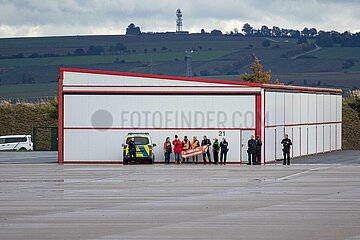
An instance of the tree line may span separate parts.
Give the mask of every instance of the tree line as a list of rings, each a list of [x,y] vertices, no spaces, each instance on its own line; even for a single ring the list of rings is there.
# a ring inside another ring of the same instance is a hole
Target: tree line
[[[306,43],[308,39],[315,39],[318,46],[323,47],[331,47],[335,44],[339,45],[342,47],[360,47],[360,32],[354,33],[347,31],[341,33],[333,30],[331,31],[325,31],[321,30],[319,31],[315,28],[309,28],[305,27],[303,30],[289,29],[281,28],[276,26],[270,27],[263,25],[260,29],[256,29],[252,27],[249,23],[245,23],[242,28],[242,33],[236,28],[226,34],[233,35],[239,34],[244,36],[259,37],[279,37],[294,38],[298,39],[298,44]]]
[[[277,26],[269,27],[264,25],[259,29],[252,27],[249,23],[245,23],[240,31],[238,28],[234,28],[233,30],[229,31],[224,34],[221,30],[215,29],[207,33],[204,29],[201,29],[200,33],[194,33],[196,34],[217,36],[228,35],[235,36],[258,37],[266,37],[289,38],[293,38],[298,39],[298,44],[306,43],[308,39],[315,39],[318,46],[323,47],[331,47],[335,44],[339,45],[342,47],[360,47],[360,32],[354,33],[347,31],[341,33],[333,30],[329,31],[318,30],[315,28],[310,28],[306,27],[302,30],[281,28]],[[175,34],[171,32],[149,33],[141,32],[141,28],[132,23],[126,28],[126,35],[159,34]]]

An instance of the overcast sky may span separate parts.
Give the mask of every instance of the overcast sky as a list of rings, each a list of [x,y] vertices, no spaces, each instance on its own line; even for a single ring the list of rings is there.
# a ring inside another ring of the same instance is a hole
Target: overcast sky
[[[276,26],[301,30],[305,27],[313,27],[324,30],[335,30],[341,32],[348,30],[354,32],[360,32],[360,0],[184,0],[180,1],[166,0],[0,0],[0,37],[29,36],[73,35],[94,34],[124,34],[127,26],[132,22],[146,32],[161,31],[175,31],[175,12],[178,7],[183,11],[183,29],[192,32],[199,32],[203,28],[207,31],[218,28],[224,32],[237,28],[241,29],[244,23],[248,22],[256,28],[260,28],[264,24],[270,27]]]

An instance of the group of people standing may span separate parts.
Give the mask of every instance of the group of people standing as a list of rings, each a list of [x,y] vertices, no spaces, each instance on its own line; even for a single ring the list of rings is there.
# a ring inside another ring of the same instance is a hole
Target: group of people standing
[[[175,135],[175,139],[171,143],[170,137],[167,137],[164,144],[165,163],[170,163],[170,155],[174,150],[175,158],[175,163],[180,164],[186,162],[188,163],[190,157],[184,158],[181,156],[182,152],[190,149],[194,149],[201,146],[207,146],[206,150],[203,154],[203,163],[212,163],[210,151],[210,146],[212,146],[214,164],[219,164],[219,152],[220,154],[220,164],[226,164],[227,157],[227,153],[229,150],[229,144],[224,137],[220,143],[216,137],[212,145],[211,141],[204,135],[200,145],[200,143],[196,136],[194,136],[191,142],[186,135],[183,140],[179,139],[178,135]],[[261,139],[257,136],[252,135],[248,141],[248,165],[256,165],[261,164],[261,153],[262,143]],[[280,142],[283,146],[283,154],[284,156],[283,165],[290,165],[290,150],[292,143],[287,134],[285,134],[284,139]],[[196,156],[192,156],[192,162],[197,165],[198,161],[198,155],[194,155]]]
[[[248,151],[248,165],[254,165],[261,164],[261,152],[262,142],[259,136],[254,137],[254,135],[252,135],[250,139],[248,141],[248,148],[247,153]],[[283,154],[283,165],[290,165],[290,150],[292,145],[292,141],[291,140],[288,136],[288,134],[285,134],[284,138],[281,142],[282,146],[283,144],[283,150],[282,148]]]
[[[247,149],[248,155],[248,165],[254,165],[261,164],[261,152],[262,142],[259,137],[259,136],[254,137],[254,135],[251,135],[250,139],[248,141],[248,151]]]
[[[190,157],[182,158],[182,152],[191,149],[197,148],[201,146],[206,147],[206,151],[202,154],[203,158],[203,163],[208,163],[206,162],[212,163],[211,158],[210,150],[210,146],[212,146],[214,164],[219,164],[219,153],[220,155],[220,164],[226,164],[227,154],[229,150],[228,143],[224,137],[221,142],[215,137],[212,145],[211,141],[206,137],[208,136],[203,136],[203,140],[200,142],[197,138],[197,136],[193,136],[193,140],[191,142],[186,135],[182,141],[176,134],[174,139],[171,143],[170,137],[167,137],[164,143],[164,147],[165,163],[170,163],[170,156],[173,151],[174,153],[175,163],[180,164],[185,162],[188,163],[190,162]],[[199,160],[197,155],[192,156],[192,161],[194,164],[198,164]]]

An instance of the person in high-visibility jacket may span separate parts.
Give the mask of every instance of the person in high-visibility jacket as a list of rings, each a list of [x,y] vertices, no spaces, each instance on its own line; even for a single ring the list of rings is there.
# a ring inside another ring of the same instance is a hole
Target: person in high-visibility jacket
[[[182,143],[176,134],[175,137],[175,138],[172,143],[174,146],[175,163],[180,164],[181,162],[181,157],[182,147]]]
[[[182,150],[185,151],[190,149],[190,142],[188,138],[186,137],[188,136],[184,136],[184,140],[182,142]],[[185,159],[187,163],[189,161],[189,157],[187,158],[183,158],[183,162],[185,162]]]
[[[198,141],[197,136],[194,136],[193,139],[192,143],[191,148],[194,149],[200,146],[199,139]],[[193,163],[197,164],[198,162],[198,155],[196,155],[192,157],[193,161]]]

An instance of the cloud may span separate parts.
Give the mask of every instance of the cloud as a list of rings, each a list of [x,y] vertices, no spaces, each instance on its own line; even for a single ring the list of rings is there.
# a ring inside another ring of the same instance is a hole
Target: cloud
[[[240,29],[244,23],[249,22],[252,26],[259,28],[263,25],[299,29],[306,27],[314,27],[325,30],[336,30],[342,32],[347,30],[355,31],[360,28],[357,24],[360,20],[360,2],[355,0],[297,0],[291,1],[269,0],[215,0],[211,1],[205,0],[184,0],[180,2],[169,0],[150,0],[146,1],[140,0],[54,0],[0,0],[0,37],[26,36],[63,35],[92,34],[123,34],[128,24],[133,22],[145,31],[175,31],[175,12],[177,8],[182,8],[184,19],[184,29],[193,32],[199,32],[202,27],[208,31],[216,28],[226,32],[236,27]]]

